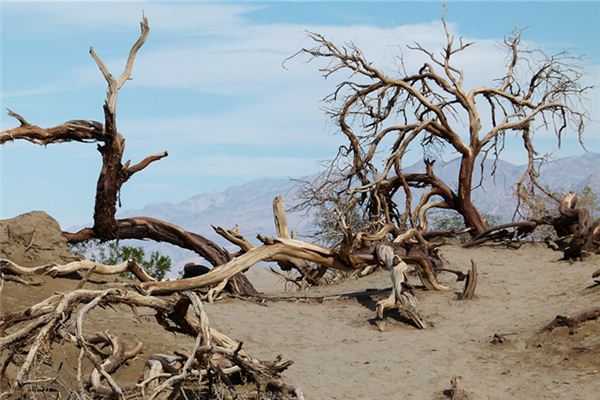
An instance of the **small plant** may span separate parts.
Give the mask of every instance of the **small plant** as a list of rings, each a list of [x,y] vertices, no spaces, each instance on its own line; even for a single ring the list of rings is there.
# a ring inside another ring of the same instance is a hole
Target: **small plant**
[[[445,210],[441,210],[432,215],[431,222],[431,230],[446,231],[457,231],[465,228],[465,222],[463,217],[459,214],[457,212]],[[482,216],[485,222],[486,228],[490,228],[499,225],[501,219],[496,215],[483,213]],[[457,236],[457,239],[461,242],[465,242],[469,237],[467,233]]]
[[[132,246],[121,246],[118,241],[103,243],[98,240],[90,240],[88,241],[70,245],[71,249],[74,253],[78,253],[95,262],[111,265],[122,263],[131,259],[135,261],[144,268],[148,274],[158,280],[163,280],[170,270],[172,262],[170,257],[162,255],[157,251],[150,253],[149,258],[146,258],[146,254],[143,248]]]
[[[344,202],[340,200],[338,204],[323,204],[316,207],[316,211],[313,218],[316,229],[312,236],[325,245],[330,246],[334,246],[338,244],[343,240],[344,236],[343,232],[340,226],[340,222],[343,218],[344,223],[355,233],[366,227],[367,225],[366,219],[361,211],[357,206]]]

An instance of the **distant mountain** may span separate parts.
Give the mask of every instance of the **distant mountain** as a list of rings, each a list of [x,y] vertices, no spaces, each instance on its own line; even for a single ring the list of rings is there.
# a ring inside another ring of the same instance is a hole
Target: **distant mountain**
[[[255,238],[256,234],[273,235],[275,232],[273,218],[272,203],[274,196],[283,195],[287,206],[294,204],[297,198],[298,183],[289,179],[259,179],[248,183],[231,187],[219,192],[202,193],[176,204],[164,202],[150,204],[140,210],[129,210],[119,213],[119,217],[149,216],[165,220],[202,235],[231,250],[237,249],[214,232],[210,225],[221,226],[228,229],[238,225],[242,235],[258,244]],[[140,245],[150,251],[157,250],[166,255],[170,256],[176,264],[199,260],[196,254],[165,243],[157,243],[149,241],[135,241],[131,240],[123,243]],[[305,217],[300,213],[288,213],[288,224],[291,229],[300,232],[306,232],[310,224],[310,219]]]
[[[586,186],[591,187],[596,193],[600,192],[600,153],[587,153],[580,156],[565,157],[549,163],[543,166],[541,176],[541,182],[554,190],[561,191],[566,191],[570,190],[575,191],[579,191]]]
[[[120,217],[137,216],[150,216],[166,220],[203,235],[229,248],[230,244],[222,239],[212,231],[211,225],[218,225],[227,228],[239,225],[242,234],[253,241],[257,233],[269,235],[275,234],[272,211],[272,199],[278,195],[284,195],[288,206],[296,204],[298,200],[298,183],[288,179],[261,179],[241,185],[231,187],[223,191],[199,194],[177,204],[164,202],[151,204],[140,210],[130,210],[120,213]],[[483,213],[494,215],[501,221],[510,221],[515,207],[514,187],[525,168],[501,160],[497,162],[495,176],[490,176],[494,165],[493,160],[487,160],[484,164],[482,185],[478,185],[482,172],[478,167],[475,172],[473,197],[476,204]],[[580,156],[567,157],[546,163],[541,170],[540,182],[555,191],[579,190],[588,185],[596,192],[600,193],[600,153],[587,153]],[[450,186],[456,187],[460,160],[455,159],[450,161],[437,161],[434,165],[434,172]],[[156,249],[170,256],[176,264],[197,258],[194,253],[185,251],[170,245],[151,242],[142,242],[144,247],[150,250]],[[290,228],[302,234],[312,233],[312,223],[311,218],[298,213],[288,213],[288,223]],[[405,168],[411,172],[425,170],[420,162]]]

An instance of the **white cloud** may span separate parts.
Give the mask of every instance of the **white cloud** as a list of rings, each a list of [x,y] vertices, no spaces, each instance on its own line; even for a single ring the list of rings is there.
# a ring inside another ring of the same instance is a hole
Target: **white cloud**
[[[169,146],[183,145],[187,147],[202,145],[253,145],[268,148],[291,146],[320,146],[333,147],[339,142],[339,136],[334,136],[335,128],[331,121],[324,117],[313,91],[296,90],[275,94],[267,98],[261,98],[230,110],[209,114],[203,113],[195,116],[173,117],[154,117],[130,119],[122,118],[119,123],[120,129],[127,134],[128,142],[133,146],[157,146],[162,143]]]
[[[135,29],[143,13],[152,21],[151,29],[169,32],[197,33],[226,32],[222,27],[229,26],[234,26],[244,23],[244,14],[263,7],[259,5],[241,4],[216,4],[192,2],[163,3],[130,1],[109,3],[96,1],[84,2],[64,2],[8,2],[3,5],[3,12],[11,16],[43,19],[44,23],[72,32],[78,30],[94,30]],[[36,24],[27,24],[27,30],[36,29]]]

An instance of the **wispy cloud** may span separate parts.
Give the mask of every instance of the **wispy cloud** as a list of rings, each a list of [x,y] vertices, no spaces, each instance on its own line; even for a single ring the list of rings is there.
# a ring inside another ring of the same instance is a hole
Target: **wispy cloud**
[[[5,99],[37,96],[50,94],[57,93],[65,91],[74,90],[81,88],[81,84],[68,84],[57,84],[49,85],[33,88],[21,90],[11,91],[4,91],[0,92],[0,101]]]
[[[152,21],[153,29],[169,32],[202,33],[218,32],[222,33],[226,32],[222,27],[242,24],[246,21],[244,15],[252,11],[262,8],[262,5],[225,3],[216,4],[192,2],[163,3],[134,1],[122,2],[115,1],[110,4],[97,1],[79,1],[75,2],[62,1],[58,2],[36,2],[34,6],[31,2],[8,2],[2,5],[6,12],[18,17],[39,18],[44,20],[46,25],[50,24],[66,31],[81,30],[87,31],[98,30],[102,31],[120,29],[130,30],[135,27],[135,22],[141,18],[142,12]],[[35,24],[28,24],[27,29],[37,29]]]
[[[297,177],[307,175],[313,173],[318,167],[319,160],[307,158],[276,156],[245,156],[217,153],[215,154],[203,155],[184,165],[179,164],[175,165],[168,165],[155,172],[156,175],[199,176],[200,177],[206,176],[219,177],[236,177],[255,178],[268,176],[273,177]]]

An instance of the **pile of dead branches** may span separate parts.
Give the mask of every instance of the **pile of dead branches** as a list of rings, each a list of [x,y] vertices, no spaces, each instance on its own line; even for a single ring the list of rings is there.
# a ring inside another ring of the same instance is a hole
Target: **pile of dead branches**
[[[35,399],[36,395],[51,394],[55,398],[87,399],[92,398],[139,398],[148,399],[185,398],[209,399],[220,398],[282,398],[303,398],[300,389],[284,383],[279,375],[293,362],[282,360],[280,356],[272,361],[261,361],[247,354],[242,347],[243,343],[232,339],[211,327],[200,297],[194,292],[186,291],[163,297],[151,296],[129,288],[114,288],[99,290],[90,290],[81,288],[62,294],[56,294],[30,307],[0,315],[0,380],[4,386],[1,399]],[[142,354],[143,342],[126,349],[119,338],[107,331],[90,333],[85,327],[88,314],[96,307],[114,306],[118,304],[154,310],[156,321],[167,331],[195,337],[194,346],[184,353],[146,355],[145,369],[139,372],[137,383],[124,385],[113,376],[118,370],[127,368],[128,361]],[[66,371],[68,367],[55,362],[57,346],[64,352],[71,346],[78,353],[76,371]],[[16,371],[13,378],[8,375],[9,369]],[[68,379],[76,375],[75,383]]]

